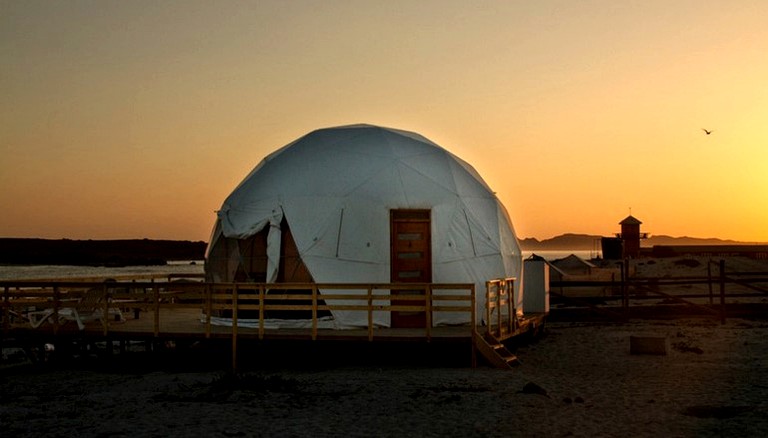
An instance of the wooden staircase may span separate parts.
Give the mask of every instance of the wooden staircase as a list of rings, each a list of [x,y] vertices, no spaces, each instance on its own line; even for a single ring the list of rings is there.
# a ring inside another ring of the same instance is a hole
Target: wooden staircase
[[[519,365],[519,359],[513,354],[498,340],[488,333],[484,334],[474,331],[473,334],[473,341],[476,351],[481,355],[493,366],[500,369],[512,369],[513,366]]]

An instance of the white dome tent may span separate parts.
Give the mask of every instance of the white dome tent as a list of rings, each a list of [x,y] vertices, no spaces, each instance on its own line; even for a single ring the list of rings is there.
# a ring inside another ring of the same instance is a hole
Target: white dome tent
[[[397,282],[391,250],[394,221],[399,217],[415,218],[424,227],[429,238],[424,249],[412,252],[424,257],[428,266],[421,274],[420,281],[435,283],[473,283],[476,289],[478,321],[483,317],[485,282],[491,279],[510,277],[522,278],[522,255],[514,230],[505,209],[484,181],[471,166],[429,140],[415,133],[368,125],[354,125],[314,131],[267,156],[234,190],[224,202],[218,214],[206,256],[206,278],[213,282],[249,281],[254,282],[382,283]],[[364,312],[333,311],[332,319],[334,328],[364,327],[368,323]],[[469,323],[469,315],[453,312],[437,312],[432,325]],[[375,312],[374,324],[386,327],[394,324],[389,312]],[[522,290],[519,279],[514,287],[517,311],[522,311]],[[403,278],[420,275],[418,270],[405,268],[397,274]],[[417,235],[406,230],[398,239]]]

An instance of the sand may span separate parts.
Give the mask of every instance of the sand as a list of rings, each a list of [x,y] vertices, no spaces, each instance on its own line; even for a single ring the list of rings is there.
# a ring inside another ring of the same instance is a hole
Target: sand
[[[291,436],[442,436],[483,437],[494,436],[605,436],[758,437],[768,433],[768,321],[729,320],[724,326],[708,319],[667,321],[632,321],[622,324],[549,323],[542,338],[516,349],[522,365],[508,372],[489,368],[397,367],[347,367],[251,370],[234,377],[218,371],[191,372],[147,370],[95,370],[91,367],[16,367],[4,369],[0,378],[0,426],[4,437],[68,436],[223,436],[228,437]],[[629,336],[664,337],[667,355],[631,355],[629,349]]]
[[[708,276],[708,272],[716,279],[719,274],[719,262],[723,260],[726,273],[741,272],[768,272],[768,260],[736,256],[726,257],[684,256],[686,257],[658,258],[640,258],[629,261],[635,276],[640,278],[649,277],[661,278],[690,277],[695,276],[704,277]]]

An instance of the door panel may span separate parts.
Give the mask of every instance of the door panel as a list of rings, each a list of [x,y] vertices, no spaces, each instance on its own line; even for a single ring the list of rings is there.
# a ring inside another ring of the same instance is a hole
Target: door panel
[[[391,283],[431,283],[431,235],[430,214],[429,210],[392,210],[391,215]],[[426,312],[394,311],[391,314],[391,327],[424,327],[426,323]],[[419,289],[412,290],[393,290],[392,295],[424,295],[424,291]],[[400,300],[392,300],[392,305],[408,305],[423,304],[423,302]]]

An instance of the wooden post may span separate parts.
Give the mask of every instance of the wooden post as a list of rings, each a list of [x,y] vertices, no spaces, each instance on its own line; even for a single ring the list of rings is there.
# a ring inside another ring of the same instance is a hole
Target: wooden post
[[[477,368],[477,352],[475,342],[475,337],[477,336],[476,305],[475,287],[473,283],[470,289],[470,317],[471,325],[470,323],[471,337],[471,364],[472,368]]]
[[[318,290],[317,285],[315,282],[312,286],[312,331],[311,338],[313,341],[317,339],[318,325],[318,319],[317,321],[318,313]]]
[[[9,287],[5,285],[4,289],[3,302],[3,338],[5,338],[10,328],[10,308],[9,291]]]
[[[491,332],[491,315],[490,298],[491,282],[487,280],[486,285],[486,298],[485,302],[486,324],[486,332]]]
[[[205,290],[205,298],[206,320],[206,326],[205,335],[206,339],[209,339],[211,335],[212,301],[212,287],[210,283],[206,283]]]
[[[622,307],[625,312],[628,312],[629,300],[628,294],[629,268],[629,260],[624,258],[622,265],[622,273],[621,277],[622,289]]]
[[[59,314],[61,301],[60,296],[60,291],[58,285],[54,284],[53,291],[54,296],[53,297],[53,331],[55,336],[58,332],[59,326]]]
[[[476,304],[475,287],[473,283],[470,289],[470,311],[471,329],[474,331],[477,325],[476,316]]]
[[[721,324],[725,324],[726,319],[725,300],[725,260],[721,259],[719,263],[720,277],[720,296]]]
[[[102,322],[103,334],[105,337],[108,335],[109,317],[109,292],[106,281],[104,282],[102,288],[103,311],[102,318]]]
[[[373,295],[372,293],[373,289],[372,285],[368,285],[367,292],[367,307],[368,329],[368,340],[370,343],[373,339]]]
[[[431,340],[432,316],[432,289],[430,284],[425,286],[425,308],[426,316],[425,314],[426,335],[427,341],[430,342]]]
[[[138,307],[134,307],[136,308],[133,308],[133,313],[134,319],[139,319],[140,315],[140,310]],[[135,288],[135,284],[129,291],[130,295],[134,295],[137,291],[137,288]],[[135,278],[134,280],[133,278],[132,283],[136,283],[136,282]]]
[[[511,292],[511,296],[513,304],[512,312],[513,322],[513,327],[516,333],[520,326],[520,322],[518,318],[517,311],[517,301],[514,294],[515,294],[515,288],[516,290],[515,281],[517,279],[513,279],[512,287]]]
[[[258,335],[260,340],[263,340],[264,336],[264,330],[265,308],[265,286],[260,284],[259,289],[259,331]]]
[[[514,280],[512,279],[505,279],[505,287],[507,295],[508,313],[508,330],[510,335],[514,334],[515,328],[513,317],[514,302],[513,298]]]
[[[154,329],[153,333],[155,338],[159,337],[160,315],[160,300],[159,285],[154,283],[154,279],[151,279],[153,293],[154,305]]]
[[[235,284],[232,293],[232,372],[235,373],[237,369],[237,338],[238,326],[237,322],[238,318],[238,284]]]
[[[712,272],[711,268],[712,264],[712,260],[709,260],[707,266],[708,283],[709,297],[709,303],[712,307],[714,303],[713,298],[712,277]]]
[[[497,318],[498,334],[500,338],[503,336],[506,327],[503,318],[503,308],[506,301],[505,279],[503,278],[499,280],[496,299],[496,310]]]
[[[146,300],[147,294],[147,289],[146,285],[143,285],[142,287],[142,291],[144,300]],[[145,308],[140,309],[142,310],[136,311],[135,312],[135,318],[138,319],[139,319],[139,312],[142,311],[147,311],[147,309]],[[153,279],[150,279],[150,283],[152,280]]]

